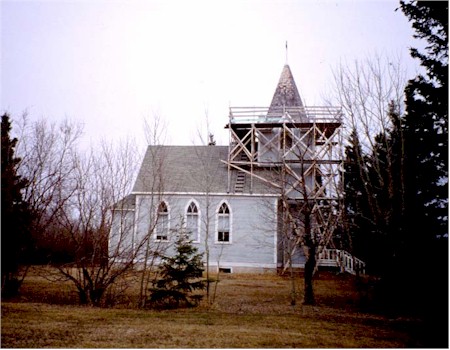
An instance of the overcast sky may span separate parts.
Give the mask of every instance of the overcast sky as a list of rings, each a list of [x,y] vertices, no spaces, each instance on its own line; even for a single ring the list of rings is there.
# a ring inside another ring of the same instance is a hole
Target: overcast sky
[[[44,117],[54,121],[67,117],[83,122],[86,140],[115,139],[131,135],[144,143],[143,118],[157,114],[167,121],[168,144],[191,144],[208,113],[211,129],[220,145],[229,141],[223,127],[228,122],[228,106],[268,106],[287,58],[305,105],[322,105],[321,97],[331,83],[331,71],[340,61],[362,59],[375,53],[401,57],[410,78],[417,73],[417,63],[410,58],[408,48],[417,45],[410,24],[398,8],[398,1],[330,1],[229,1],[99,1],[3,1],[1,7],[1,109],[15,116],[27,111],[31,118]],[[288,55],[284,47],[288,41]]]

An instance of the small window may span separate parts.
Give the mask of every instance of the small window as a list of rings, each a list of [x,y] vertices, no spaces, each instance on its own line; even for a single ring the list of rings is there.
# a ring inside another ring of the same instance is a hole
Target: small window
[[[281,139],[280,140],[280,148],[285,150],[286,151],[290,150],[292,148],[293,144],[292,136],[289,133],[285,132],[285,133],[280,135]]]
[[[221,267],[220,269],[219,267],[219,272],[226,273],[232,273],[232,269],[230,268]]]
[[[222,203],[218,211],[218,223],[217,238],[217,242],[222,243],[227,243],[231,241],[230,232],[230,213],[229,208],[226,203]]]
[[[219,214],[229,214],[229,209],[227,205],[225,204],[227,203],[222,203],[221,207],[219,209]]]
[[[156,240],[161,241],[167,241],[168,239],[169,225],[169,214],[167,206],[165,202],[161,202],[158,208],[157,220],[156,231]]]
[[[193,241],[198,242],[199,240],[199,211],[197,205],[193,202],[191,202],[188,207],[187,209],[186,216],[186,230],[188,234],[190,234]]]
[[[188,208],[187,212],[191,214],[197,214],[198,212],[198,210],[196,204],[193,202],[191,202]]]
[[[223,231],[219,231],[218,234],[218,241],[221,242],[229,242],[229,232]]]

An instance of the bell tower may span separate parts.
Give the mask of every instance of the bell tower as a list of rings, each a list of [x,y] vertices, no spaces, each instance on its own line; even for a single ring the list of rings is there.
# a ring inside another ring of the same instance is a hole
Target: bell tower
[[[328,106],[312,107],[304,106],[293,77],[290,67],[286,64],[283,69],[269,107],[229,107],[229,121],[226,127],[229,131],[228,159],[222,161],[228,165],[228,193],[238,193],[237,188],[249,187],[249,192],[254,194],[254,181],[264,182],[271,194],[278,193],[280,197],[280,205],[287,214],[307,205],[310,211],[312,229],[320,239],[319,246],[326,247],[342,213],[343,185],[343,169],[342,112],[341,108]],[[295,235],[296,239],[300,239],[301,235]],[[299,246],[295,242],[294,247]]]

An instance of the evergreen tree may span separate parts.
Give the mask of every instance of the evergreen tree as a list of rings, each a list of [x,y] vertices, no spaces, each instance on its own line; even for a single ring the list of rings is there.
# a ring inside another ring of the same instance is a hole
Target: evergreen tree
[[[346,219],[347,233],[349,240],[347,247],[352,253],[365,261],[369,267],[373,265],[369,256],[370,252],[370,241],[366,238],[371,229],[370,220],[367,219],[370,217],[369,200],[372,197],[367,194],[367,188],[365,179],[367,175],[367,170],[364,164],[366,160],[361,148],[358,132],[354,129],[351,133],[349,139],[349,144],[345,150],[345,215]]]
[[[29,182],[17,174],[17,167],[20,161],[14,154],[16,145],[18,140],[10,138],[11,125],[9,115],[5,113],[2,117],[1,122],[1,229],[1,254],[2,296],[7,297],[16,295],[25,276],[23,272],[20,271],[20,267],[27,261],[28,250],[31,244],[30,231],[32,215],[28,204],[22,199],[22,190]]]
[[[391,268],[392,260],[399,248],[395,240],[399,238],[403,229],[404,198],[403,172],[403,162],[402,119],[399,115],[395,106],[392,102],[389,107],[388,115],[391,121],[391,127],[376,135],[372,143],[373,147],[369,155],[363,154],[356,129],[351,133],[349,140],[350,144],[346,148],[346,178],[345,185],[347,222],[350,223],[348,229],[352,238],[354,254],[366,261],[367,265],[367,271],[372,274],[382,275]]]
[[[405,192],[407,232],[401,258],[404,263],[416,261],[414,269],[410,268],[402,273],[402,278],[409,290],[407,295],[410,305],[420,309],[426,321],[427,330],[434,343],[429,346],[448,347],[448,1],[401,1],[400,6],[415,30],[414,37],[424,39],[427,44],[423,53],[411,48],[411,56],[419,60],[426,73],[410,80],[405,90],[406,100],[406,114],[404,127],[405,151],[405,168],[407,172]]]
[[[372,187],[372,195],[375,200],[376,206],[373,229],[371,233],[370,249],[372,250],[372,261],[376,266],[376,272],[381,278],[381,283],[378,287],[376,297],[380,306],[386,311],[393,312],[418,311],[411,307],[410,298],[412,294],[409,290],[410,286],[406,283],[412,257],[406,257],[405,252],[409,250],[406,243],[410,236],[407,217],[405,216],[407,203],[405,201],[405,176],[403,126],[404,118],[399,115],[397,108],[392,102],[389,106],[388,115],[390,119],[390,127],[376,136],[374,140],[372,152],[368,157],[368,177]]]
[[[416,32],[415,37],[425,39],[427,43],[424,54],[415,49],[411,49],[411,56],[418,59],[426,71],[426,76],[420,75],[410,81],[405,91],[406,97],[406,110],[407,114],[405,128],[408,168],[416,170],[410,174],[408,186],[411,198],[417,205],[411,215],[420,218],[420,223],[432,236],[442,236],[447,235],[448,189],[448,1],[427,2],[417,1],[407,2],[401,1],[401,8],[410,21]]]
[[[177,237],[175,244],[175,248],[176,254],[172,256],[165,256],[162,258],[163,262],[159,269],[159,273],[160,277],[153,283],[154,287],[150,290],[151,294],[150,299],[150,305],[159,308],[166,308],[189,307],[196,306],[203,296],[194,292],[203,290],[206,286],[205,282],[202,278],[203,268],[203,264],[202,260],[203,254],[199,253],[197,248],[193,246],[188,234],[181,229]]]

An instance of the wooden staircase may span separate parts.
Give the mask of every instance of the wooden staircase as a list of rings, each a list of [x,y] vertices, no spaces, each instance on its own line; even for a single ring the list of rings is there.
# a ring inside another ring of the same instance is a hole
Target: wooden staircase
[[[340,268],[341,272],[346,272],[354,275],[359,274],[365,274],[365,263],[361,260],[353,256],[345,250],[333,249],[324,249],[319,255],[318,266],[336,267]]]
[[[320,267],[326,267],[337,268],[343,273],[349,273],[355,275],[361,275],[365,274],[365,263],[361,260],[353,256],[345,250],[333,249],[328,249],[324,248],[318,256],[316,267],[317,270]],[[285,273],[289,267],[289,259],[284,262],[281,274]],[[293,255],[296,249],[294,248]]]

